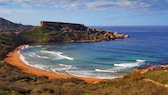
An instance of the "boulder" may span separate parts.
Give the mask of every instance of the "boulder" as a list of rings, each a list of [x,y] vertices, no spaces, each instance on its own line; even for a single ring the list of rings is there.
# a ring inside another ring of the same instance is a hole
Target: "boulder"
[[[130,35],[126,34],[125,33],[124,38],[129,38],[129,36]]]
[[[118,36],[118,32],[114,32],[113,34],[114,36]]]
[[[110,39],[114,39],[116,38],[112,35],[114,34],[110,34]]]
[[[115,38],[119,38],[120,34],[119,36],[118,32],[114,32],[113,34]]]
[[[114,32],[113,34],[115,38],[121,39],[126,38],[130,37],[129,36],[128,34],[119,34],[118,32]]]

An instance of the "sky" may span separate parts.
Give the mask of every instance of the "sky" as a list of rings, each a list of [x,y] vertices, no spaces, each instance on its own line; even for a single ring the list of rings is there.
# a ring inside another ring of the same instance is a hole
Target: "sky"
[[[0,17],[7,19],[13,22],[18,23],[30,25],[39,25],[40,21],[47,21],[64,22],[79,23],[84,24],[88,26],[135,26],[156,25],[168,25],[168,0],[0,0]]]

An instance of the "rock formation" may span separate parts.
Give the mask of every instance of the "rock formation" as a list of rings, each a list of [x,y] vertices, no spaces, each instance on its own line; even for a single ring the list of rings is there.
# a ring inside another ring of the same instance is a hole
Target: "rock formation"
[[[66,38],[71,42],[73,41],[74,42],[96,42],[106,40],[111,40],[127,38],[130,36],[127,34],[120,34],[117,32],[112,33],[112,32],[105,31],[102,29],[101,28],[97,30],[96,29],[87,27],[82,24],[70,23],[56,22],[52,22],[42,21],[40,22],[40,26],[43,30],[47,31],[46,30],[49,32],[52,31],[56,31],[60,33],[60,34],[67,35],[65,36],[70,38]]]
[[[68,31],[75,30],[86,31],[87,29],[87,27],[86,27],[82,24],[71,23],[59,22],[51,22],[45,21],[41,21],[40,23],[40,27],[46,27],[50,28],[48,27],[52,28],[51,27],[56,30],[62,30],[60,29],[65,30],[70,30]]]
[[[120,34],[117,32],[109,32],[102,29],[101,28],[97,30],[93,28],[91,28],[84,26],[84,24],[71,23],[59,22],[58,22],[41,21],[39,26],[34,26],[18,24],[11,22],[2,18],[0,18],[0,32],[9,32],[18,33],[22,39],[23,40],[24,38],[24,42],[29,43],[49,43],[68,42],[95,42],[104,41],[127,38],[130,36],[126,34]]]

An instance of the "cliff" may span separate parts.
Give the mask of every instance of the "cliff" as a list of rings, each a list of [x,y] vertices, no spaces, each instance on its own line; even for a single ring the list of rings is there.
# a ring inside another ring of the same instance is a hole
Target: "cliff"
[[[17,24],[12,22],[0,17],[0,32],[22,32],[31,30],[33,27],[34,26],[28,25]]]
[[[105,31],[102,29],[97,30],[93,28],[89,28],[83,24],[74,23],[58,22],[40,21],[40,26],[36,26],[17,24],[2,18],[0,18],[0,32],[8,32],[19,33],[18,35],[22,40],[25,43],[47,43],[72,42],[95,42],[119,39],[127,38],[130,36],[126,34],[120,34],[117,32],[111,32]]]
[[[45,21],[41,21],[40,23],[40,27],[49,27],[47,28],[51,27],[56,30],[64,29],[64,30],[68,29],[75,30],[86,31],[87,27],[84,26],[84,24],[71,23],[61,22],[53,22]]]
[[[33,34],[36,34],[41,31],[44,34],[48,35],[47,39],[43,34],[43,37],[41,38],[45,38],[45,40],[44,42],[97,42],[105,40],[111,40],[127,38],[130,36],[126,34],[120,34],[117,32],[111,32],[105,31],[101,29],[97,30],[93,28],[91,28],[84,26],[84,24],[69,23],[61,22],[55,22],[41,21],[40,23],[40,27],[32,31],[36,32]],[[37,41],[39,42],[43,42],[44,41]]]

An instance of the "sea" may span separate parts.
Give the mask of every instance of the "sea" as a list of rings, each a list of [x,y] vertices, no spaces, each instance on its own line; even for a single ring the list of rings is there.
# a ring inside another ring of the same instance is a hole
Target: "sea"
[[[62,74],[75,76],[96,78],[109,79],[120,77],[140,67],[150,65],[163,65],[168,63],[168,26],[90,26],[90,28],[94,28],[98,29],[101,28],[104,30],[112,32],[118,31],[120,33],[129,34],[130,38],[126,39],[119,39],[115,40],[98,42],[84,43],[73,43],[45,45],[37,45],[27,46],[23,48],[23,49],[19,51],[21,60],[26,64],[34,67],[40,69],[57,73]]]

